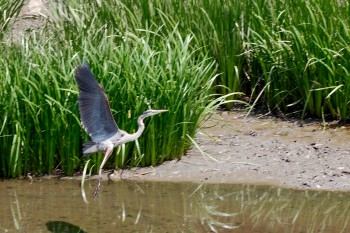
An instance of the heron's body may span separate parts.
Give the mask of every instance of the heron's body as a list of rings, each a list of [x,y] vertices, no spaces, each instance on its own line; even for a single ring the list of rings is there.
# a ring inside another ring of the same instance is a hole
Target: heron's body
[[[100,184],[102,177],[102,168],[112,153],[114,148],[136,139],[141,135],[145,127],[143,121],[144,118],[167,111],[168,110],[149,110],[140,115],[137,121],[139,127],[136,133],[130,134],[123,130],[119,129],[113,118],[109,105],[108,99],[102,86],[97,81],[89,69],[88,65],[86,64],[77,67],[75,71],[75,79],[79,88],[79,107],[82,124],[83,127],[90,136],[92,140],[84,143],[83,155],[86,156],[96,152],[104,152],[105,154],[104,158],[100,166],[99,173],[99,180],[94,195],[97,196],[100,189]]]
[[[107,148],[112,147],[114,147],[113,148],[134,140],[129,137],[130,135],[124,131],[122,131],[121,134],[116,134],[102,141],[98,142],[89,141],[85,143],[84,142],[84,147],[83,152],[84,156],[86,156],[96,152],[102,152],[106,151]]]

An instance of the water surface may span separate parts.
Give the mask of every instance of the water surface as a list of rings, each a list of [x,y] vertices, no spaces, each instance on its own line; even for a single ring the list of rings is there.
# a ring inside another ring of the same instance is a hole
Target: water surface
[[[97,181],[88,181],[85,188],[88,203],[84,202],[78,181],[56,180],[29,181],[11,180],[0,181],[0,232],[248,232],[350,232],[350,193],[305,191],[266,186],[210,184],[177,183],[122,181],[110,184],[103,182],[100,197],[96,199],[91,198]]]

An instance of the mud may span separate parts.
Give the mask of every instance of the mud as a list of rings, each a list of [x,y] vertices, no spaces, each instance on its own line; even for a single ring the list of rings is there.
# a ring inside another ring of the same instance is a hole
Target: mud
[[[121,178],[130,180],[170,181],[179,182],[186,181],[206,183],[233,183],[256,184],[268,184],[301,189],[338,190],[350,191],[350,175],[349,144],[350,132],[348,126],[335,126],[329,125],[324,128],[320,122],[305,123],[302,127],[298,121],[285,121],[270,117],[259,118],[259,116],[245,117],[246,113],[228,112],[215,113],[208,121],[206,121],[197,134],[196,141],[198,145],[193,147],[181,160],[168,161],[156,167],[140,168],[115,172],[110,178],[117,180]]]
[[[16,19],[14,19],[11,31],[8,38],[8,42],[19,44],[21,44],[24,36],[30,34],[34,30],[40,32],[43,28],[48,17],[48,10],[50,6],[47,0],[25,0],[22,8]]]

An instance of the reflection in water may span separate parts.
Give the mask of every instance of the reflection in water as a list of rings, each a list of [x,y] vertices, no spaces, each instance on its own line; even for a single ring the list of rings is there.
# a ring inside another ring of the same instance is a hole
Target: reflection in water
[[[21,214],[20,208],[17,196],[16,191],[14,191],[14,200],[11,204],[11,212],[14,225],[17,230],[20,228],[19,224],[19,220],[22,219]]]
[[[269,186],[210,184],[172,183],[123,181],[104,186],[99,198],[93,200],[94,181],[85,183],[88,204],[82,199],[78,181],[63,181],[57,180],[28,182],[15,180],[6,180],[0,183],[0,232],[16,231],[23,232],[42,232],[48,230],[55,232],[168,232],[317,232],[350,232],[350,193],[332,192],[299,191]]]
[[[75,225],[71,224],[67,222],[61,221],[50,221],[46,223],[47,228],[50,232],[57,233],[87,233],[81,229],[81,228]]]

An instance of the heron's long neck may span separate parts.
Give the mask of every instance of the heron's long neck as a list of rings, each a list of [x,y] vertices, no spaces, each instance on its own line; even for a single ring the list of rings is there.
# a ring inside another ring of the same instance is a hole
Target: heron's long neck
[[[143,132],[145,128],[143,121],[144,117],[144,116],[141,115],[137,120],[138,125],[138,129],[137,132],[136,132],[132,134],[135,139],[139,137],[140,137]]]

